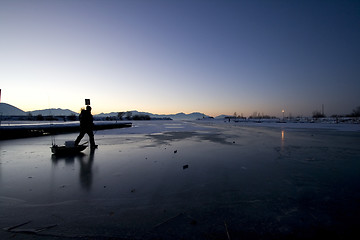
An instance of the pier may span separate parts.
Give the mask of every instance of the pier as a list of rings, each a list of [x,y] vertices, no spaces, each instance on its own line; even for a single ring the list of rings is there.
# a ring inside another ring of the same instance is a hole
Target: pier
[[[21,138],[34,137],[49,135],[54,135],[67,133],[80,132],[80,125],[77,121],[77,123],[72,123],[65,123],[43,124],[36,124],[18,125],[0,126],[0,140]],[[94,131],[101,130],[119,128],[126,128],[132,126],[132,122],[95,122]]]

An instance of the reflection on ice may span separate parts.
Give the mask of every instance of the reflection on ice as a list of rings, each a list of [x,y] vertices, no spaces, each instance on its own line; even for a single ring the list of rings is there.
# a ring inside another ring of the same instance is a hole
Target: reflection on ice
[[[80,159],[84,157],[85,155],[84,153],[80,152],[81,153],[66,155],[58,155],[52,154],[51,157],[52,162],[54,167],[56,167],[59,163],[60,162],[64,161],[66,165],[74,165],[75,159]]]
[[[84,189],[89,190],[91,189],[92,181],[93,178],[92,173],[92,167],[94,160],[95,150],[91,148],[90,153],[87,159],[83,158],[81,158],[79,159],[80,165],[80,179],[81,185]]]
[[[81,154],[64,157],[51,156],[49,149],[50,137],[30,138],[0,142],[0,226],[5,227],[21,223],[25,218],[37,223],[53,223],[59,226],[45,231],[51,235],[82,236],[109,238],[168,239],[166,233],[178,238],[215,239],[224,239],[224,218],[231,237],[235,239],[260,238],[266,236],[276,239],[294,236],[301,239],[303,235],[313,237],[316,230],[331,231],[335,234],[352,231],[360,210],[358,203],[360,199],[360,150],[359,146],[360,134],[356,132],[339,132],[323,130],[304,130],[254,127],[237,125],[194,122],[177,123],[170,129],[161,122],[147,122],[135,123],[136,128],[99,131],[94,135],[99,148],[94,151],[87,149]],[[66,134],[57,136],[59,142],[76,138],[76,134]]]
[[[51,158],[53,164],[53,168],[56,172],[58,166],[62,162],[71,167],[73,167],[75,163],[75,161],[77,161],[80,167],[79,169],[80,183],[83,189],[88,190],[92,189],[91,188],[93,175],[92,177],[92,166],[94,161],[95,151],[94,149],[90,149],[89,154],[87,155],[81,152],[73,155],[59,156],[53,154]],[[67,172],[63,173],[66,174]],[[62,176],[65,177],[67,176]]]
[[[281,150],[283,151],[284,150],[285,140],[285,131],[283,130],[281,130]]]

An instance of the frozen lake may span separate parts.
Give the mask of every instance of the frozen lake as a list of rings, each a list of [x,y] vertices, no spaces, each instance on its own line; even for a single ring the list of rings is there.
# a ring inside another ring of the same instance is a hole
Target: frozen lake
[[[132,128],[96,131],[95,138],[99,148],[94,151],[86,149],[83,154],[65,157],[54,157],[50,150],[52,136],[0,141],[0,238],[39,239],[37,235],[9,232],[2,229],[31,221],[30,223],[12,230],[31,229],[53,226],[36,234],[44,235],[41,239],[197,239],[302,239],[317,238],[339,239],[357,233],[360,222],[360,126],[330,128],[318,125],[307,127],[278,124],[270,125],[197,121],[190,122],[172,121],[133,122]],[[77,134],[64,134],[55,136],[56,143],[60,144],[76,138]]]

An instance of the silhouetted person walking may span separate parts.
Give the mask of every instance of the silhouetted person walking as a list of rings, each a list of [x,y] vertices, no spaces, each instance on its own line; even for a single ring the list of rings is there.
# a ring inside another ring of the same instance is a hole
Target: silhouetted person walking
[[[78,145],[81,139],[84,137],[85,133],[88,134],[88,135],[90,139],[90,145],[91,149],[93,149],[97,148],[97,145],[95,144],[93,131],[94,127],[93,121],[93,117],[91,113],[91,107],[87,105],[86,110],[82,110],[79,116],[80,124],[80,133],[76,140],[75,141],[75,145]]]

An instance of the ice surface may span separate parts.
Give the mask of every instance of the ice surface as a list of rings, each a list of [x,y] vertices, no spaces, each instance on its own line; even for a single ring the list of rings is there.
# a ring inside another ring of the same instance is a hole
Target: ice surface
[[[346,131],[313,126],[300,128],[289,125],[264,125],[236,123],[226,123],[219,121],[142,121],[134,122],[132,128],[97,131],[94,137],[99,148],[94,151],[86,149],[83,154],[63,157],[52,156],[50,149],[51,136],[24,139],[0,141],[0,229],[30,221],[28,228],[35,228],[57,223],[57,227],[40,232],[50,239],[54,236],[70,237],[109,237],[147,239],[227,239],[226,228],[232,239],[267,238],[293,238],[306,239],[321,236],[343,236],[354,232],[359,224],[360,204],[360,134],[355,127]],[[65,134],[54,137],[58,145],[75,139],[77,134]],[[9,237],[14,234],[2,230],[0,236]],[[17,239],[26,239],[27,235],[17,232]]]

